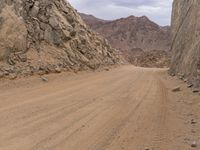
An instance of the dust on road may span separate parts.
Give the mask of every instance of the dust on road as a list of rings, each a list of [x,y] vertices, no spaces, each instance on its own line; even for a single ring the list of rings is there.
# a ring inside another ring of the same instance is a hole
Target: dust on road
[[[49,75],[49,82],[44,83],[37,77],[32,77],[25,79],[21,79],[14,81],[2,81],[0,88],[0,150],[123,150],[143,150],[147,147],[156,150],[188,150],[192,149],[190,144],[194,141],[198,142],[199,129],[200,122],[196,124],[191,124],[189,120],[193,119],[198,120],[200,115],[198,102],[199,96],[191,93],[182,82],[174,78],[167,76],[166,69],[148,69],[129,66],[122,66],[108,71],[89,73],[81,73],[77,75],[71,75],[64,73],[57,75]],[[174,93],[170,90],[177,85],[181,86],[182,92]]]

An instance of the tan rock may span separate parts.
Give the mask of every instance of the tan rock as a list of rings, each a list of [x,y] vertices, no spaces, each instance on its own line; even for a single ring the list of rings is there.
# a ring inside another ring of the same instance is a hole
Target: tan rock
[[[40,65],[47,69],[49,65],[63,64],[61,70],[65,70],[65,68],[70,68],[70,70],[82,70],[85,68],[97,68],[96,66],[112,65],[121,61],[117,51],[110,46],[103,38],[98,36],[88,29],[76,11],[66,0],[56,0],[52,1],[42,0],[32,0],[28,1],[20,0],[11,0],[13,1],[2,0],[0,4],[0,63],[3,62],[3,68],[12,65],[14,68],[14,72],[24,72],[27,74],[34,74],[35,71],[37,74],[49,73],[48,69],[40,70]],[[99,41],[99,47],[96,46],[96,41]],[[33,69],[30,69],[30,65]]]
[[[196,78],[196,82],[199,87],[200,83],[200,75],[198,71],[200,68],[200,36],[199,32],[200,24],[200,1],[198,0],[190,0],[186,1],[180,0],[174,0],[173,6],[172,21],[172,47],[171,45],[172,54],[173,58],[172,59],[171,70],[170,71],[177,74],[178,72],[182,72],[187,78],[191,79]]]

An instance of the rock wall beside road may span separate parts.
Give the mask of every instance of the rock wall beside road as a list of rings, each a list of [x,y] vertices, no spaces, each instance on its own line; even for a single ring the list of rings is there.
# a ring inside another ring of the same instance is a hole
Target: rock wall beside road
[[[173,6],[172,19],[172,47],[171,45],[172,54],[173,58],[172,59],[171,70],[169,71],[173,74],[176,74],[181,76],[184,78],[188,78],[189,81],[194,83],[196,86],[200,86],[200,1],[198,0],[174,0]]]
[[[36,73],[42,73],[54,72],[57,70],[76,70],[95,69],[103,65],[113,65],[120,61],[116,50],[111,47],[106,40],[99,36],[98,36],[87,28],[78,14],[66,0],[56,0],[52,1],[48,0],[1,0],[0,7],[0,77],[24,74],[30,75]]]

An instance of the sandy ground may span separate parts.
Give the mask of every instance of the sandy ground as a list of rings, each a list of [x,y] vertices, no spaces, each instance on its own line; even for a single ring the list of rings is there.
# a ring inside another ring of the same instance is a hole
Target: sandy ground
[[[200,148],[200,111],[200,98],[198,94],[193,94],[182,81],[168,76],[166,69],[147,69],[130,66],[122,66],[108,71],[72,74],[66,73],[55,75],[49,75],[49,83],[42,82],[39,77],[30,77],[26,79],[20,79],[13,81],[0,81],[0,150],[143,150],[148,147],[154,150],[192,150],[191,145],[193,141],[197,142],[197,149]],[[174,93],[170,90],[177,86],[181,86],[181,91]]]

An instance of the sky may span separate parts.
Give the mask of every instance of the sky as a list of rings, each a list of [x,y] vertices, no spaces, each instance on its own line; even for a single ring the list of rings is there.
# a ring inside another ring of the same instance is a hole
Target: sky
[[[153,21],[159,24],[164,26],[166,25],[170,25],[171,19],[172,0],[68,0],[74,8],[83,13],[90,14],[94,15],[95,17],[103,19],[108,20],[118,19],[123,17],[127,17],[131,15],[138,16],[146,16]]]

